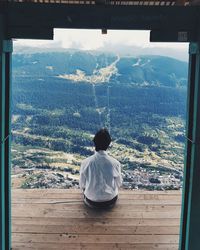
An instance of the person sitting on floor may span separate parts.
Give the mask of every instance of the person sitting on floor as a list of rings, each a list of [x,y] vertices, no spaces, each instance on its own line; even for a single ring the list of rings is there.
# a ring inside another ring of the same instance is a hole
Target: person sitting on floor
[[[122,185],[121,167],[120,162],[108,155],[106,151],[109,146],[111,142],[111,138],[109,132],[105,129],[100,129],[94,137],[93,141],[95,145],[95,153],[91,156],[87,158],[82,162],[80,170],[80,179],[79,183],[80,187],[83,191],[84,195],[84,201],[87,206],[94,208],[104,208],[113,206],[117,200],[118,196],[118,188]]]

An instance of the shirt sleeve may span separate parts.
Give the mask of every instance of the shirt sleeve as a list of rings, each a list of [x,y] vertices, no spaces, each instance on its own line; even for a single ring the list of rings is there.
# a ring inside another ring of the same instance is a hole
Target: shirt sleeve
[[[122,181],[121,168],[121,164],[120,163],[116,166],[117,174],[115,177],[115,181],[117,186],[120,187],[122,185]]]
[[[84,167],[82,163],[81,165],[80,172],[80,176],[79,183],[80,189],[84,190],[86,185],[86,177],[84,171]]]

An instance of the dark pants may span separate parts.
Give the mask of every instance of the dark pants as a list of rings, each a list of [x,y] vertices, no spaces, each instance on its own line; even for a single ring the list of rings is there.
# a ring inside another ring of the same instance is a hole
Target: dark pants
[[[110,208],[114,206],[117,200],[118,196],[116,196],[111,200],[103,202],[96,202],[89,199],[84,195],[84,201],[86,205],[92,208]]]

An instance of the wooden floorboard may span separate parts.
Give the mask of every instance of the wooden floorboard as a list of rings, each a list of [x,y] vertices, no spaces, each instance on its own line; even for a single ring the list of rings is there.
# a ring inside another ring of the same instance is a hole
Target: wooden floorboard
[[[67,232],[68,234],[91,235],[96,234],[107,235],[105,234],[114,235],[134,235],[170,235],[177,235],[179,232],[179,228],[176,226],[129,226],[125,225],[121,226],[105,226],[87,225],[32,225],[28,225],[20,224],[22,225],[17,225],[14,223],[12,228],[13,232],[20,233],[31,233],[35,234],[39,233],[46,234],[54,234],[55,232],[60,234],[64,234]]]
[[[142,205],[134,204],[129,204],[123,205],[121,204],[117,204],[115,208],[112,209],[112,212],[123,211],[123,212],[128,211],[141,212],[148,212],[153,211],[160,212],[179,211],[180,209],[180,205],[176,205],[158,204],[155,205],[151,204]],[[20,209],[21,210],[28,210],[40,207],[40,209],[50,209],[58,211],[73,211],[71,212],[77,211],[75,212],[87,211],[84,205],[82,204],[65,204],[60,203],[54,204],[41,204],[21,203],[23,204],[17,203],[19,204],[13,204],[13,209],[16,210]]]
[[[110,218],[109,220],[104,218],[61,218],[35,217],[13,217],[13,225],[17,224],[18,225],[23,225],[21,224],[28,225],[61,225],[59,226],[66,225],[89,225],[100,226],[102,225],[106,227],[113,225],[114,226],[123,226],[121,225],[130,226],[176,226],[178,227],[180,223],[180,219],[169,218],[159,219],[156,218],[154,219],[130,218]]]
[[[116,205],[112,210],[102,211],[95,211],[84,206],[82,195],[79,190],[49,190],[23,190],[17,189],[12,192],[12,250],[49,249],[66,249],[71,250],[76,249],[89,250],[136,249],[140,250],[163,249],[178,249],[179,232],[181,201],[181,191],[154,191],[156,192],[120,190],[119,199]]]
[[[68,243],[66,247],[65,243],[36,243],[24,243],[14,242],[14,246],[11,250],[19,250],[24,249],[31,250],[35,249],[40,250],[51,250],[49,249],[60,250],[89,250],[157,250],[177,250],[179,245],[175,244],[137,244],[125,243],[127,244],[116,243],[112,244],[108,243],[98,244],[100,243],[84,243],[78,244],[80,243],[72,244]]]

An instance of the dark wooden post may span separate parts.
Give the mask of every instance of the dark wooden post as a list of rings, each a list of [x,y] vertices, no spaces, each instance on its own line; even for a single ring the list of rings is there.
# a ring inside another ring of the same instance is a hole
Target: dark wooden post
[[[185,159],[184,179],[183,196],[182,210],[181,221],[180,242],[179,247],[180,250],[199,250],[200,248],[199,244],[200,230],[200,43],[191,43],[189,51],[190,55],[189,60],[189,74],[188,89],[187,128],[187,138],[186,149],[187,153]]]
[[[11,194],[10,171],[10,152],[11,144],[10,146],[11,122],[11,111],[10,107],[11,101],[11,64],[12,40],[6,40],[6,32],[5,27],[4,17],[0,15],[0,218],[0,250],[7,250],[11,249]]]

